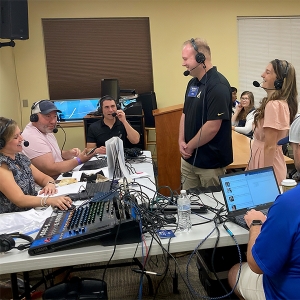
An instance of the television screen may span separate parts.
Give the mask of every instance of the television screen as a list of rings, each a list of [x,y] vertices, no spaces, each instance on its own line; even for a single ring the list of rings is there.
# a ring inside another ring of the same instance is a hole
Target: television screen
[[[74,121],[81,120],[89,113],[97,110],[97,106],[100,99],[101,98],[93,98],[89,99],[75,99],[53,100],[55,106],[63,113],[59,113],[59,117],[61,121]]]

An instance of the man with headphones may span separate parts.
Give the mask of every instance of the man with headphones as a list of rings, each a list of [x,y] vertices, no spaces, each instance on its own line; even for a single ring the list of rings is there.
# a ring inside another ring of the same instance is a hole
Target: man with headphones
[[[140,138],[140,134],[134,129],[132,127],[126,119],[125,112],[117,108],[116,100],[110,95],[106,95],[99,100],[99,106],[100,114],[102,114],[103,118],[91,124],[88,129],[87,138],[87,147],[88,149],[97,147],[94,153],[101,154],[106,154],[105,142],[111,138],[115,136],[120,137],[124,143],[127,138],[133,145],[139,143]]]
[[[182,156],[181,163],[182,185],[182,189],[188,189],[200,186],[206,187],[219,185],[219,181],[218,176],[225,173],[225,167],[233,161],[231,134],[232,98],[230,85],[226,78],[212,65],[210,48],[204,39],[197,38],[186,41],[183,46],[182,52],[183,66],[187,69],[184,73],[185,76],[191,75],[193,78],[189,81],[186,89],[184,106],[179,128],[179,150]]]
[[[32,164],[44,173],[56,179],[61,173],[70,171],[80,164],[81,164],[89,160],[94,154],[87,155],[87,148],[82,152],[77,147],[70,150],[65,150],[61,151],[58,145],[56,138],[53,133],[57,132],[57,113],[60,112],[54,104],[54,103],[48,100],[43,100],[36,102],[32,105],[31,110],[30,123],[27,124],[22,134],[22,135],[29,143],[28,147],[23,147],[23,153],[30,158]]]

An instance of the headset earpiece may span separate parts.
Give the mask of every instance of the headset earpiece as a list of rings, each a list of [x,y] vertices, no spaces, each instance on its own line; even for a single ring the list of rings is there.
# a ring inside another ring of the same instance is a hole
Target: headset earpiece
[[[34,110],[38,103],[42,102],[41,101],[37,101],[36,103],[35,101],[31,107],[31,109],[30,122],[38,122],[38,114],[34,113],[33,115],[32,111]]]
[[[14,248],[15,248],[19,250],[23,250],[29,248],[32,242],[33,242],[33,238],[27,235],[22,234],[18,233],[12,233],[10,234],[4,234],[0,235],[0,252],[5,252],[9,251]],[[27,241],[29,242],[25,244],[21,244],[16,247],[15,246],[15,242],[14,238],[19,238]]]
[[[96,114],[101,116],[102,114],[102,105],[101,101],[103,97],[101,97],[97,105],[97,113]]]
[[[284,71],[283,72],[283,67],[280,61],[281,60],[275,59],[276,65],[277,63],[278,73],[282,73],[282,78],[277,78],[274,82],[274,86],[276,90],[278,90],[282,89],[283,84],[284,80],[286,77],[289,69],[289,65],[287,61],[284,62],[286,62],[286,66]]]
[[[3,134],[9,125],[12,124],[12,119],[9,119],[3,127],[1,128],[0,133],[0,150],[5,147],[6,142],[2,137]]]
[[[39,119],[38,114],[34,113],[31,112],[36,108],[36,107],[38,104],[44,101],[48,101],[46,100],[40,100],[38,101],[33,103],[32,107],[31,105],[31,110],[30,121],[33,122],[38,122]]]
[[[203,64],[204,63],[206,58],[205,59],[205,55],[201,52],[198,51],[198,48],[196,44],[194,39],[192,38],[190,41],[194,49],[197,53],[195,57],[196,62],[200,64]]]

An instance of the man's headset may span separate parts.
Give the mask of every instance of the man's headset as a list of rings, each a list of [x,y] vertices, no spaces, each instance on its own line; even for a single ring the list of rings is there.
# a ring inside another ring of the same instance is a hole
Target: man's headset
[[[0,149],[4,148],[6,143],[6,142],[2,137],[2,136],[9,125],[13,123],[12,119],[9,119],[6,123],[6,124],[1,127],[0,134]]]
[[[198,51],[198,48],[195,42],[194,38],[190,38],[192,39],[190,41],[194,49],[197,53],[195,57],[196,62],[200,64],[204,63],[206,59],[204,54],[203,53]]]
[[[285,70],[280,60],[276,59],[275,60],[275,61],[277,65],[278,69],[278,73],[282,73],[282,78],[278,79],[278,77],[274,82],[274,86],[276,90],[278,90],[282,89],[283,83],[285,78],[286,78],[289,68],[289,63],[286,61],[285,60],[286,64]]]
[[[39,119],[38,114],[34,113],[31,112],[36,108],[36,107],[38,104],[44,101],[47,101],[45,100],[39,100],[41,101],[34,102],[32,106],[31,105],[31,110],[30,121],[33,122],[38,122]]]
[[[9,251],[14,248],[19,250],[23,250],[29,248],[33,241],[33,238],[27,235],[21,234],[17,232],[13,233],[7,234],[1,234],[0,237],[0,252],[5,252]],[[27,241],[29,242],[25,244],[21,244],[16,247],[14,238],[19,238]]]

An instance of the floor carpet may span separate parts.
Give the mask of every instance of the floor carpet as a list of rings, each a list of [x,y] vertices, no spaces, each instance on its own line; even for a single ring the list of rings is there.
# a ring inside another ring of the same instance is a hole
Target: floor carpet
[[[170,259],[167,268],[165,259],[162,255],[150,257],[145,269],[158,274],[156,275],[149,275],[153,288],[152,293],[147,278],[139,273],[134,272],[132,269],[137,269],[137,266],[133,264],[131,260],[121,261],[117,263],[127,263],[127,266],[106,268],[104,263],[85,265],[79,265],[69,274],[64,274],[57,278],[55,282],[60,282],[66,276],[73,277],[77,276],[81,278],[103,279],[104,273],[104,280],[107,284],[108,296],[108,300],[132,300],[141,299],[148,300],[152,299],[163,300],[167,299],[178,300],[203,299],[210,299],[207,294],[199,278],[199,271],[196,257],[190,258],[190,253],[173,254],[177,261]],[[30,271],[31,286],[41,279],[43,275],[46,276],[53,270],[45,270],[43,274],[39,271]],[[46,285],[44,284],[37,288],[37,291],[42,291],[50,287],[50,281],[47,281]],[[9,280],[9,275],[1,275],[0,278],[1,281]],[[209,289],[221,289],[214,280],[214,285]],[[235,299],[233,296],[222,299]],[[2,300],[10,298],[3,298],[0,293],[0,299]],[[188,273],[187,277],[187,265],[189,261]],[[84,267],[84,270],[77,269]],[[18,277],[22,278],[22,273]],[[225,294],[224,291],[220,296]],[[34,299],[42,299],[40,297]],[[142,286],[140,283],[142,280]]]

